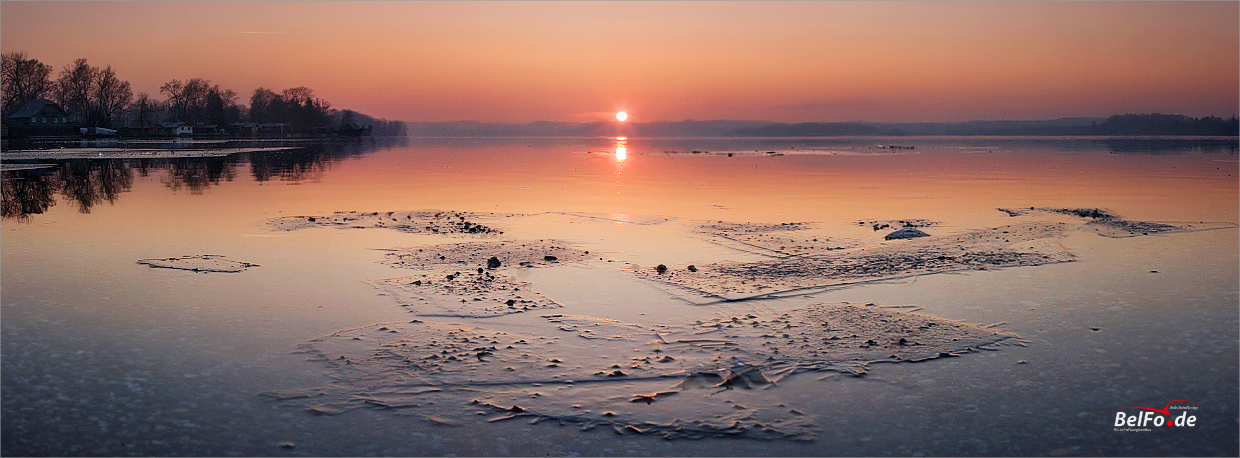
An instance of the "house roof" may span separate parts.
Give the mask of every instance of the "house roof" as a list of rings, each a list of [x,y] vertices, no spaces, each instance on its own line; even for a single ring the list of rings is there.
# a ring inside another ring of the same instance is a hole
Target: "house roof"
[[[32,101],[26,103],[13,114],[8,117],[11,118],[27,118],[32,117],[39,113],[44,107],[50,104],[55,106],[56,104],[50,100],[46,99],[40,99]]]
[[[187,122],[176,121],[174,122],[164,122],[160,125],[165,128],[178,128],[182,126],[190,126]]]

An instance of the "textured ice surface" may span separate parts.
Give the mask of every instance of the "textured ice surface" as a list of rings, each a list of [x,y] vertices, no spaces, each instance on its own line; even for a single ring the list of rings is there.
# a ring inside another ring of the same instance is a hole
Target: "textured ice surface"
[[[378,280],[369,283],[391,296],[402,306],[409,307],[422,316],[486,317],[525,312],[531,310],[547,310],[563,307],[559,303],[529,288],[529,284],[503,274],[466,269],[462,271],[441,270],[430,273]]]
[[[316,227],[361,228],[387,228],[410,233],[443,234],[502,234],[500,230],[478,223],[475,219],[504,216],[498,214],[426,210],[422,211],[382,212],[336,212],[330,215],[310,216],[292,216],[273,219],[267,222],[272,229],[283,231],[291,231]]]
[[[536,310],[559,308],[561,304],[531,289],[529,284],[515,279],[506,273],[518,269],[553,266],[562,263],[577,263],[587,259],[589,252],[577,249],[564,242],[552,240],[498,240],[431,245],[418,248],[391,249],[382,262],[391,266],[431,272],[374,281],[370,283],[392,296],[403,306],[411,307],[422,316],[487,317]]]
[[[1106,210],[1093,208],[1031,208],[999,208],[999,210],[1013,217],[1035,214],[1060,214],[1074,216],[1088,220],[1084,227],[1104,237],[1117,238],[1157,234],[1193,231],[1235,227],[1235,224],[1212,222],[1177,222],[1173,223],[1136,221],[1125,219]]]
[[[241,272],[251,267],[257,267],[257,264],[226,259],[223,255],[195,255],[155,259],[144,259],[136,262],[154,268],[162,268],[193,271],[198,272],[223,272],[232,273]]]
[[[911,219],[856,221],[857,226],[870,226],[874,231],[878,231],[886,229],[913,228],[925,228],[939,226],[939,222],[916,218],[909,218]]]
[[[568,262],[580,262],[588,259],[588,252],[576,248],[566,242],[553,240],[496,240],[488,241],[441,244],[412,248],[392,249],[383,262],[396,267],[415,269],[427,269],[448,267],[474,269],[480,267],[487,268],[489,259],[495,258],[500,268],[545,266]]]
[[[813,370],[862,377],[870,364],[916,362],[1023,342],[1017,336],[1003,331],[884,308],[846,304],[821,304],[796,309],[676,324],[638,324],[588,316],[544,315],[546,332],[501,331],[491,327],[454,325],[419,320],[380,324],[342,331],[303,344],[302,350],[327,366],[335,382],[328,386],[264,393],[317,414],[339,414],[358,407],[384,409],[449,425],[466,421],[548,421],[589,430],[600,426],[622,434],[655,434],[669,439],[715,437],[811,440],[820,428],[809,417],[789,406],[778,384],[786,377]]]
[[[721,262],[695,265],[695,269],[672,267],[661,273],[654,269],[641,269],[634,272],[641,277],[705,296],[728,300],[746,299],[809,289],[854,284],[859,282],[965,270],[1038,265],[1074,260],[1074,256],[1055,242],[1069,227],[1064,223],[1031,222],[1022,224],[963,232],[955,235],[891,241],[883,245],[838,251],[817,252],[752,262]]]
[[[326,367],[334,382],[325,386],[265,393],[315,414],[334,415],[360,408],[380,409],[450,427],[470,422],[545,421],[587,430],[602,428],[621,434],[659,435],[667,439],[725,437],[771,440],[812,440],[821,431],[816,418],[795,409],[795,395],[779,389],[782,380],[807,371],[864,378],[874,363],[907,364],[1025,343],[1018,336],[997,329],[925,316],[900,309],[840,303],[773,308],[710,306],[681,323],[642,313],[629,322],[607,317],[607,309],[560,302],[539,291],[539,285],[518,279],[522,269],[545,269],[570,264],[591,267],[594,256],[564,240],[512,240],[491,227],[514,222],[504,218],[537,216],[426,211],[378,213],[339,213],[325,217],[290,217],[271,222],[274,229],[291,230],[316,226],[391,228],[407,232],[471,237],[475,240],[389,249],[381,263],[417,273],[370,282],[419,318],[345,330],[305,343],[301,350]],[[630,269],[628,273],[670,287],[674,292],[713,299],[709,304],[794,296],[820,289],[939,273],[1067,262],[1076,258],[1059,243],[1068,232],[1083,225],[1060,221],[1032,221],[905,240],[846,239],[814,222],[754,223],[684,221],[684,235],[725,246],[756,261],[723,261],[715,251],[695,264]],[[936,226],[936,222],[915,219],[844,223],[867,225]],[[639,225],[662,225],[671,219],[626,217]],[[557,214],[562,216],[619,221],[615,215]],[[539,316],[499,317],[531,311]]]
[[[695,232],[712,238],[714,242],[742,251],[773,257],[785,257],[825,251],[840,250],[854,246],[854,242],[831,238],[816,232],[814,224],[802,222],[773,223],[769,224],[743,223],[719,221],[701,224]]]

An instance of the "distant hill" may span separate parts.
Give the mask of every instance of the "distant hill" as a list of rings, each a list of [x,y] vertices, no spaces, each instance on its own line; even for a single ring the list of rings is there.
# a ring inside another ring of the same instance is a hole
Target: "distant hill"
[[[686,120],[677,122],[633,123],[625,124],[622,130],[613,122],[576,123],[541,121],[521,124],[487,123],[475,121],[440,122],[430,123],[407,123],[410,135],[423,136],[466,137],[517,137],[550,136],[577,137],[610,136],[622,132],[628,135],[638,135],[648,137],[721,137],[739,129],[751,128],[769,125],[767,121],[745,121],[723,120],[701,121]]]
[[[474,121],[454,121],[452,122],[412,122],[406,124],[409,135],[413,136],[436,137],[550,137],[563,136],[570,137],[608,135],[602,132],[603,123],[575,123],[540,121],[522,124],[489,123]]]
[[[767,121],[752,121],[718,120],[702,121],[686,120],[677,122],[636,123],[632,126],[630,131],[635,135],[650,137],[715,137],[730,136],[735,131],[757,128],[771,124]]]
[[[1049,136],[1136,135],[1225,136],[1238,136],[1238,118],[1225,119],[1214,117],[1195,118],[1186,116],[1154,113],[1117,115],[1106,118],[1063,118],[1052,120],[1028,121],[974,121],[955,123],[806,123],[790,124],[774,123],[754,128],[738,129],[728,132],[728,136],[757,137],[878,136],[942,135],[955,136]]]
[[[727,136],[748,137],[809,137],[832,136],[894,136],[923,135],[917,131],[927,130],[926,125],[852,122],[807,122],[794,124],[772,123],[757,127],[736,129],[726,133]]]
[[[1010,120],[937,123],[808,122],[804,123],[779,123],[764,121],[723,120],[632,123],[625,125],[625,134],[652,138],[687,137],[808,137],[863,136],[1108,136],[1172,135],[1181,136],[1240,136],[1240,124],[1234,116],[1229,119],[1214,117],[1195,118],[1186,116],[1154,113],[1117,115],[1106,118],[1063,118],[1051,120],[1020,121]],[[585,137],[616,135],[619,131],[613,122],[575,123],[543,121],[521,124],[488,123],[473,121],[406,123],[409,135],[431,137]]]

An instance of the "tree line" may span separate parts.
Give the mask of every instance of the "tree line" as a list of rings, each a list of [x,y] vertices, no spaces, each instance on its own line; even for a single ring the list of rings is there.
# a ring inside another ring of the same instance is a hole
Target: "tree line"
[[[875,137],[903,137],[907,135],[1034,135],[1038,137],[1078,135],[1189,135],[1193,137],[1235,137],[1240,131],[1240,121],[1234,115],[1229,119],[1214,117],[1195,118],[1177,114],[1148,113],[1144,114],[1117,114],[1105,119],[1073,118],[1046,120],[976,120],[964,123],[804,123],[794,124],[774,123],[730,130],[726,137],[840,137],[844,135],[871,135]]]
[[[974,121],[955,123],[904,123],[812,122],[792,124],[777,123],[739,128],[726,132],[725,136],[750,137],[820,137],[843,136],[905,136],[928,135],[971,136],[1146,136],[1154,135],[1173,136],[1237,136],[1240,131],[1240,122],[1235,115],[1228,119],[1212,116],[1198,118],[1181,115],[1154,113],[1115,115],[1105,119],[1071,118],[1043,121]]]
[[[78,59],[64,67],[53,81],[51,77],[53,67],[28,57],[24,52],[16,51],[2,54],[2,100],[3,106],[0,110],[6,118],[28,102],[44,98],[50,98],[57,102],[64,110],[87,124],[110,127],[112,120],[118,118],[131,102],[133,95],[129,82],[118,79],[115,70],[108,66],[104,68],[90,66],[85,59]]]
[[[181,121],[197,126],[215,125],[221,128],[243,122],[287,124],[291,132],[308,132],[335,126],[346,126],[361,120],[373,121],[373,133],[381,135],[404,135],[404,122],[376,119],[347,110],[337,110],[307,87],[294,87],[278,92],[262,87],[255,89],[246,106],[242,103],[238,94],[202,78],[174,79],[160,86],[159,91],[162,100],[143,92],[135,95],[128,81],[121,80],[110,65],[103,68],[92,66],[84,59],[78,59],[62,68],[53,78],[54,67],[30,57],[23,51],[11,51],[2,54],[2,67],[0,111],[6,119],[28,102],[45,98],[56,102],[78,125],[108,128],[140,128],[154,126],[162,122]]]
[[[1111,116],[1105,122],[1092,125],[1089,130],[1089,134],[1098,135],[1189,135],[1212,136],[1235,136],[1240,135],[1240,122],[1235,115],[1229,119],[1212,116],[1198,118],[1181,115],[1175,115],[1156,113],[1150,114],[1128,114]]]

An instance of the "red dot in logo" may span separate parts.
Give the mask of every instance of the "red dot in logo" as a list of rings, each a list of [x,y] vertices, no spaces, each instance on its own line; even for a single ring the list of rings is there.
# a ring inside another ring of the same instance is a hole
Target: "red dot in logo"
[[[1167,421],[1166,424],[1167,427],[1173,427],[1173,422],[1171,421]]]

